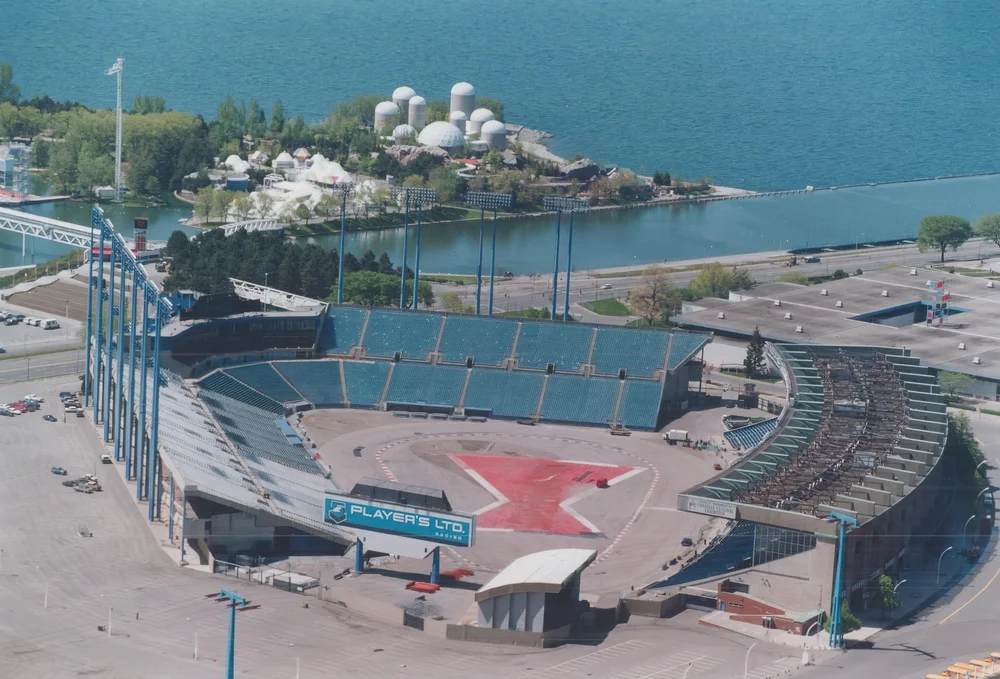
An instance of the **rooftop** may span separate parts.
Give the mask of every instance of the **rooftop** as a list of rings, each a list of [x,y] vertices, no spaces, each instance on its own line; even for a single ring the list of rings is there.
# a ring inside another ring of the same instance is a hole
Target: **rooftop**
[[[515,560],[476,592],[475,601],[480,602],[499,595],[521,592],[557,593],[575,576],[581,572],[594,561],[597,555],[596,550],[582,549],[554,549],[525,555]]]

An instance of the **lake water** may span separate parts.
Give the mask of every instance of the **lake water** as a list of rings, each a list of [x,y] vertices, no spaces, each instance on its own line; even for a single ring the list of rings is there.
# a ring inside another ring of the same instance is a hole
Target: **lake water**
[[[828,4],[813,0],[635,0],[493,1],[487,4],[458,0],[412,0],[403,7],[392,0],[101,0],[8,0],[2,3],[0,61],[11,62],[24,96],[39,93],[101,107],[114,106],[114,80],[102,74],[119,54],[125,57],[125,102],[138,92],[164,96],[169,107],[212,117],[224,93],[269,104],[280,97],[289,113],[322,120],[336,103],[362,92],[389,93],[406,83],[428,98],[447,98],[452,83],[467,79],[479,93],[504,100],[508,119],[555,133],[554,149],[567,155],[580,151],[598,160],[646,172],[664,168],[689,178],[710,175],[721,184],[762,190],[850,184],[999,170],[1000,88],[994,67],[1000,60],[1000,3],[977,0],[846,0]]]
[[[764,251],[913,237],[920,219],[932,213],[959,214],[971,220],[989,212],[1000,212],[1000,175],[906,183],[684,205],[594,212],[576,216],[574,224],[574,269],[580,270]],[[556,218],[504,219],[498,222],[497,266],[500,271],[509,269],[519,274],[551,271]],[[479,222],[453,224],[429,225],[422,230],[421,269],[426,272],[474,273],[478,254]],[[177,220],[191,215],[187,207],[172,207],[153,211],[110,206],[105,211],[122,233],[130,237],[133,217],[150,216],[149,238],[164,240],[179,226]],[[378,253],[386,250],[398,263],[402,247],[402,228],[348,234],[348,250],[358,254],[369,248]],[[30,212],[89,225],[89,205],[63,202],[29,207]],[[0,267],[22,263],[20,237],[0,232]],[[43,261],[62,252],[62,246],[38,240],[35,261]],[[565,267],[568,218],[563,219],[561,266]],[[325,246],[336,247],[339,235],[315,239]],[[411,265],[416,234],[411,225],[409,244]],[[487,220],[486,262],[488,258],[490,227]]]

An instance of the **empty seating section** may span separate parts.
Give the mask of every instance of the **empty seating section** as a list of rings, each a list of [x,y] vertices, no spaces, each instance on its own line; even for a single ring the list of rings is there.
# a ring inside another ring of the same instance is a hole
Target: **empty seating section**
[[[426,360],[427,354],[435,349],[443,316],[436,314],[376,310],[371,312],[363,342],[369,356],[392,357],[395,351],[400,351],[403,358],[414,360]]]
[[[418,403],[452,406],[458,405],[468,371],[464,368],[439,365],[397,363],[393,371],[386,400],[391,402]]]
[[[277,372],[271,363],[263,363],[241,367],[225,369],[224,372],[275,400],[284,403],[304,400],[302,395],[290,386],[286,380]]]
[[[597,373],[612,375],[617,374],[623,367],[630,376],[652,377],[655,370],[663,369],[666,357],[666,352],[670,334],[663,331],[602,327],[597,329],[597,333],[592,360]]]
[[[282,404],[257,392],[233,378],[224,372],[218,371],[204,378],[199,383],[199,387],[203,390],[209,390],[251,405],[269,412],[284,413],[284,408]]]
[[[368,310],[363,308],[330,306],[321,334],[319,350],[324,353],[345,355],[349,353],[352,347],[358,345]]]
[[[682,364],[710,338],[710,334],[706,333],[686,332],[673,332],[667,367],[670,371],[678,368]]]
[[[662,386],[658,381],[643,381],[626,379],[618,414],[618,420],[627,428],[655,429]]]
[[[727,440],[734,448],[746,450],[752,450],[759,446],[768,435],[775,430],[777,423],[777,417],[760,422],[724,432],[724,435]]]
[[[685,568],[665,580],[649,585],[652,589],[688,583],[718,575],[744,567],[752,556],[754,551],[755,523],[740,521],[727,535],[717,542],[712,543],[708,549],[695,561]]]
[[[453,316],[447,316],[439,348],[445,362],[464,363],[469,356],[474,357],[476,365],[488,365],[497,366],[502,365],[504,359],[510,356],[517,327],[517,322],[497,319]]]
[[[344,369],[347,397],[351,407],[374,405],[380,401],[388,376],[391,363],[385,362],[368,362],[344,361]]]
[[[553,374],[549,376],[541,411],[542,418],[563,422],[605,425],[612,419],[618,395],[620,379]]]
[[[255,457],[263,457],[293,468],[316,474],[323,473],[313,458],[304,448],[291,444],[276,424],[273,414],[255,406],[218,393],[203,392],[201,398],[212,411],[219,425],[223,428],[232,444],[250,461]]]
[[[306,399],[318,407],[343,406],[343,393],[341,385],[340,361],[334,360],[314,360],[312,361],[288,361],[276,362],[272,364],[296,389]]]
[[[553,363],[557,371],[573,372],[578,371],[581,365],[587,362],[594,331],[592,327],[560,323],[522,322],[515,353],[519,359],[519,366],[523,368],[545,369],[548,363]]]
[[[492,410],[491,416],[524,419],[534,417],[544,382],[544,375],[537,372],[514,372],[486,369],[473,369],[467,387],[463,405],[466,410],[471,409]]]

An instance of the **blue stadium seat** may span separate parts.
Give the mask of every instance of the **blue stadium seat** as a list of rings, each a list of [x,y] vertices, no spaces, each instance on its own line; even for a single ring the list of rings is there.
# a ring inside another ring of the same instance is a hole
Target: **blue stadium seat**
[[[330,306],[320,337],[319,349],[321,353],[344,355],[348,354],[351,348],[359,343],[362,329],[368,310],[363,308],[340,306]]]
[[[277,401],[284,403],[300,401],[304,400],[301,394],[291,387],[288,383],[274,368],[269,362],[225,369],[224,372]]]
[[[612,419],[618,395],[620,380],[609,378],[554,374],[549,376],[541,411],[541,418],[560,422],[605,425]]]
[[[238,401],[249,404],[265,411],[277,413],[283,413],[285,409],[282,404],[269,397],[259,393],[238,381],[224,372],[220,371],[203,378],[199,383],[199,388],[203,391],[212,391]]]
[[[767,420],[746,426],[724,432],[724,435],[727,440],[734,448],[738,447],[744,450],[751,450],[759,446],[764,439],[777,428],[777,417]]]
[[[605,327],[599,327],[597,333],[592,360],[598,374],[616,375],[623,367],[629,376],[652,377],[655,370],[663,369],[670,333],[661,330]]]
[[[509,320],[449,315],[446,320],[439,348],[445,362],[465,363],[467,357],[472,356],[475,360],[475,365],[499,366],[511,354],[517,323]]]
[[[305,398],[317,407],[334,407],[343,405],[343,394],[341,386],[340,361],[336,360],[313,360],[311,361],[283,361],[272,364]]]
[[[593,327],[561,322],[536,322],[524,321],[521,326],[516,349],[516,354],[519,359],[519,367],[526,368],[545,369],[548,363],[555,363],[555,370],[570,372],[578,371],[581,365],[587,362],[594,331]]]
[[[674,331],[672,334],[672,341],[667,366],[669,370],[673,370],[677,368],[687,360],[707,342],[711,337],[711,333],[705,333]]]
[[[621,403],[619,407],[618,418],[625,427],[640,429],[656,429],[659,402],[662,390],[662,384],[656,381],[626,379]]]
[[[463,403],[465,409],[472,409],[492,410],[491,417],[525,419],[535,416],[545,376],[537,372],[516,372],[488,369],[473,369],[471,374]]]
[[[380,401],[389,373],[390,363],[385,361],[379,362],[367,362],[344,360],[344,367],[347,395],[351,407],[364,406],[373,406]]]
[[[397,363],[393,370],[386,400],[390,402],[415,403],[424,403],[437,405],[454,406],[458,405],[468,371],[464,368],[440,365]]]
[[[375,310],[371,312],[363,342],[369,356],[390,357],[398,350],[405,359],[422,361],[427,359],[427,354],[435,349],[443,317],[437,314],[415,312]]]

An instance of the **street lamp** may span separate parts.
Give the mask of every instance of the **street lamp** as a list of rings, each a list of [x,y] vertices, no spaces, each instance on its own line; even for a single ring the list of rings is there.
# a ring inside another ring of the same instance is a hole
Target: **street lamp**
[[[945,554],[949,551],[953,549],[953,546],[949,546],[943,551],[939,557],[938,565],[937,568],[936,585],[940,585],[940,572],[941,562]]]
[[[493,210],[491,259],[490,272],[490,287],[488,305],[488,315],[492,315],[493,303],[495,265],[497,212],[501,208],[510,208],[512,195],[508,193],[495,193],[474,191],[466,193],[466,204],[481,208],[479,251],[477,274],[476,301],[476,314],[479,315],[481,310],[481,286],[484,234],[484,224],[485,212],[488,208]]]
[[[346,205],[348,197],[353,191],[354,187],[352,183],[335,183],[332,187],[335,193],[340,193],[341,197],[341,224],[340,243],[338,255],[339,259],[338,274],[338,283],[337,304],[343,303],[344,252],[345,247],[346,225]]]
[[[974,471],[974,474],[979,472],[980,467],[981,467],[986,464],[987,464],[988,461],[984,459],[977,465]]]
[[[417,309],[419,277],[419,263],[422,216],[422,205],[426,203],[432,203],[438,200],[436,189],[413,187],[397,187],[394,192],[397,200],[403,199],[405,206],[403,250],[401,269],[400,309],[405,308],[405,284],[409,211],[411,203],[416,204],[418,210],[417,239],[415,256],[413,304],[412,309]]]
[[[963,549],[967,542],[967,536],[968,526],[970,522],[976,518],[977,514],[975,512],[966,522],[963,531]]]
[[[265,302],[267,296],[266,289],[268,286],[268,279],[269,273],[265,271],[264,275],[265,279],[265,283],[264,285],[265,289],[262,293],[262,301],[261,299],[262,308],[261,306],[262,312],[266,307],[266,300]]]
[[[555,320],[556,316],[559,250],[561,216],[563,212],[570,212],[570,231],[569,235],[566,291],[563,320],[568,320],[570,277],[572,269],[572,252],[573,216],[575,212],[584,212],[589,210],[589,200],[554,196],[544,198],[544,206],[546,210],[555,211],[557,215],[557,223],[554,262],[553,289],[551,319]]]
[[[748,673],[748,665],[749,661],[750,653],[755,646],[756,646],[756,642],[750,646],[747,651],[745,657],[745,662],[744,679],[747,679]]]
[[[205,595],[205,599],[213,599],[217,602],[229,602],[226,607],[230,609],[229,634],[227,660],[227,679],[234,679],[234,663],[235,649],[234,645],[235,637],[235,615],[237,611],[241,611],[253,610],[259,608],[261,604],[250,605],[251,602],[238,594],[224,590],[219,592]]]

